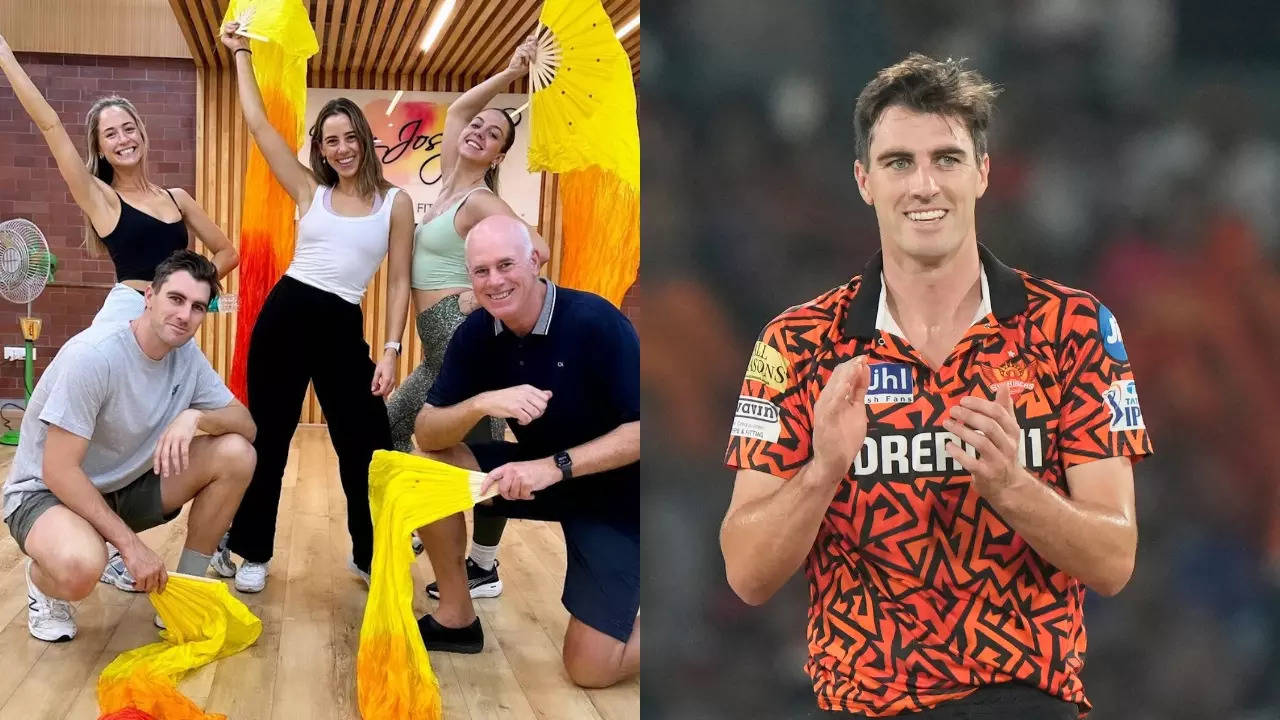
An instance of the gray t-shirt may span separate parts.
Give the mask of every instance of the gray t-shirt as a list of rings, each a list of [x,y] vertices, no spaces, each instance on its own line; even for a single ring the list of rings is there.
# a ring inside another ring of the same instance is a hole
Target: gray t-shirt
[[[4,490],[4,517],[8,517],[21,503],[25,492],[48,489],[41,478],[48,424],[52,424],[90,441],[81,467],[96,488],[105,494],[126,486],[152,468],[154,451],[162,433],[181,412],[188,409],[215,409],[229,406],[234,398],[194,342],[188,342],[157,361],[145,356],[128,323],[96,324],[69,339],[43,373],[29,401],[21,425],[19,443]]]

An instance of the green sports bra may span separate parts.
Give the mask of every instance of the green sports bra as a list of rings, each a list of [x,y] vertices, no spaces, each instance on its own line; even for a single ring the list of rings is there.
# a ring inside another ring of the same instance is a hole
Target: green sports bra
[[[477,190],[490,190],[486,187],[480,186],[470,190],[454,205],[431,220],[418,226],[415,231],[411,275],[411,285],[414,289],[431,290],[465,287],[470,287],[471,283],[465,264],[464,249],[464,239],[459,236],[455,228],[455,217],[462,204]]]

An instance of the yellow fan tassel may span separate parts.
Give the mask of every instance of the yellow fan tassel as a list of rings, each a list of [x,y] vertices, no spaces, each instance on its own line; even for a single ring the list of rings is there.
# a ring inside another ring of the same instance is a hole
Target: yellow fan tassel
[[[105,716],[131,707],[147,713],[159,720],[226,720],[222,714],[207,714],[177,690],[176,685],[190,671],[213,661],[236,653],[253,644],[261,633],[261,621],[219,581],[170,573],[165,592],[151,594],[150,599],[168,629],[160,633],[164,641],[150,644],[121,654],[100,674],[97,691],[100,710]]]
[[[473,507],[472,486],[478,474],[429,459],[392,451],[375,451],[369,470],[370,503],[374,526],[374,546],[370,590],[364,615],[357,661],[357,684],[359,708],[363,717],[370,720],[435,720],[442,717],[442,705],[437,678],[432,670],[412,609],[414,588],[411,571],[414,556],[409,538],[412,530]]]

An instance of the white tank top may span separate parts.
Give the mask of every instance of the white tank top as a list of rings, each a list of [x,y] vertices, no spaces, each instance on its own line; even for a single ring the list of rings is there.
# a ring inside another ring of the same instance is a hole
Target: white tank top
[[[369,282],[381,264],[388,250],[390,217],[397,188],[391,188],[372,214],[358,217],[341,216],[328,209],[326,202],[331,189],[323,185],[318,187],[306,214],[299,220],[295,253],[286,275],[313,287],[332,293],[353,304],[359,304]]]

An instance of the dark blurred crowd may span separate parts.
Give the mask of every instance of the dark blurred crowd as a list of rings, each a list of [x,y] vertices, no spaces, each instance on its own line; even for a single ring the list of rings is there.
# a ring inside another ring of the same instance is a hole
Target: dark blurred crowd
[[[1087,600],[1086,691],[1096,707],[1090,719],[1280,719],[1280,216],[1280,4],[1160,0],[1045,0],[965,2],[806,0],[780,4],[731,0],[646,1],[640,86],[644,184],[643,374],[645,426],[644,607],[655,616],[643,687],[645,718],[819,718],[803,672],[805,593],[801,576],[762,609],[743,606],[726,585],[717,536],[734,477],[721,463],[741,376],[755,336],[772,316],[856,275],[879,242],[873,213],[858,197],[853,179],[852,101],[874,72],[913,51],[959,58],[1004,87],[990,135],[991,187],[978,203],[978,238],[1010,265],[1095,293],[1117,314],[1157,455],[1136,467],[1140,544],[1135,576],[1120,596]]]

